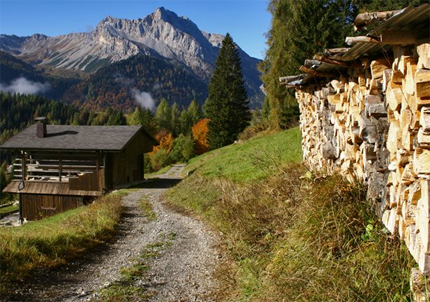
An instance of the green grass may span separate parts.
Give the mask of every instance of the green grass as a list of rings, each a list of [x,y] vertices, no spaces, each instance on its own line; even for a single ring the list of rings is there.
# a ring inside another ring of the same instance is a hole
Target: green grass
[[[167,173],[170,170],[171,166],[172,165],[169,165],[155,172],[151,173],[149,173],[145,174],[145,178],[153,178],[159,175]]]
[[[139,205],[144,215],[148,220],[149,221],[154,221],[157,219],[157,215],[156,214],[153,210],[153,208],[151,204],[148,199],[148,196],[143,196],[139,202]]]
[[[232,145],[206,153],[198,157],[191,159],[185,171],[193,171],[199,168],[199,173],[203,176],[209,178],[217,178],[222,177],[237,182],[250,182],[267,177],[279,167],[282,163],[291,162],[299,162],[302,160],[300,131],[297,127],[273,135],[256,137],[245,142]]]
[[[60,264],[88,249],[93,247],[108,239],[112,236],[115,227],[119,221],[122,210],[120,199],[126,193],[121,192],[109,195],[97,200],[91,205],[72,210],[38,221],[28,223],[20,227],[0,227],[0,292],[7,291],[9,284],[28,275],[34,268],[51,267]]]
[[[7,214],[17,212],[19,210],[19,206],[17,205],[10,205],[12,206],[8,206],[0,208],[0,217],[7,215]]]
[[[189,167],[194,173],[167,193],[169,202],[198,214],[219,231],[223,233],[228,252],[234,261],[235,270],[227,274],[235,277],[236,286],[227,301],[412,301],[408,282],[413,261],[407,250],[397,239],[387,236],[386,231],[365,201],[365,190],[359,186],[347,183],[338,176],[317,179],[299,163],[300,147],[296,128],[288,131],[217,150],[193,160]],[[255,160],[249,154],[254,150],[268,157]]]

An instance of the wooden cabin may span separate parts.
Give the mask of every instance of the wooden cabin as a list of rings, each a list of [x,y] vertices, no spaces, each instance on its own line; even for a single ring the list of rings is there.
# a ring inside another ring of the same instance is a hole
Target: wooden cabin
[[[80,206],[110,190],[124,186],[144,179],[144,153],[149,152],[157,142],[142,126],[87,126],[47,125],[44,118],[39,118],[38,123],[29,127],[7,141],[0,145],[0,149],[12,152],[17,156],[13,165],[14,179],[2,192],[19,194],[21,207],[21,219],[36,220]]]

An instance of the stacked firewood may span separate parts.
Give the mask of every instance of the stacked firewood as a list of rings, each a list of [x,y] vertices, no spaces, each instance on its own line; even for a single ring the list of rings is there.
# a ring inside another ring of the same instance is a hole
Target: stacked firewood
[[[363,59],[361,68],[351,67],[326,85],[317,89],[313,86],[302,87],[296,91],[296,97],[300,104],[303,157],[311,168],[323,169],[329,173],[337,170],[351,181],[358,180],[368,186],[368,198],[374,202],[385,225],[392,233],[397,234],[404,240],[411,253],[417,262],[422,273],[430,274],[430,85],[430,43],[423,43],[412,48],[397,46],[393,47],[394,56],[370,60]]]

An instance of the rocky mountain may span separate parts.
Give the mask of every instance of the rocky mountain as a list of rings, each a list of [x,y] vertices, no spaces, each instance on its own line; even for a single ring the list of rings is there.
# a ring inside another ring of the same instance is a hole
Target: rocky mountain
[[[38,34],[28,37],[23,37],[0,35],[0,49],[35,66],[49,66],[71,70],[79,70],[89,73],[93,73],[99,69],[115,62],[124,60],[136,55],[147,55],[177,63],[188,69],[200,79],[208,84],[224,36],[218,34],[211,34],[200,30],[196,24],[186,17],[179,17],[173,12],[159,7],[151,14],[142,19],[130,20],[108,17],[102,20],[92,32],[84,33],[75,33],[53,37]],[[244,75],[250,97],[256,99],[261,98],[259,73],[257,69],[258,59],[251,57],[239,48],[242,61]]]

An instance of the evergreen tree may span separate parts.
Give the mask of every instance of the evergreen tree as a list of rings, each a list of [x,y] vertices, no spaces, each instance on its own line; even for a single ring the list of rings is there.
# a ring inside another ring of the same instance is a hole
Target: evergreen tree
[[[174,137],[177,137],[179,134],[181,130],[180,122],[180,118],[181,112],[180,112],[178,104],[176,102],[172,105],[171,110],[171,117],[170,124],[171,122],[171,127],[170,131],[171,131]]]
[[[187,109],[182,111],[180,116],[181,132],[181,133],[186,134],[191,134],[191,127],[201,119],[201,110],[195,99],[190,103],[190,104],[188,108]]]
[[[237,47],[230,35],[228,32],[223,41],[216,63],[216,67],[210,82],[208,89],[209,96],[208,97],[209,101],[205,106],[207,116],[210,120],[208,126],[209,130],[208,137],[210,148],[215,149],[233,143],[237,138],[239,133],[242,132],[249,123],[250,119],[249,102],[244,84],[240,58]]]
[[[272,16],[272,26],[267,35],[267,43],[269,47],[264,60],[260,67],[263,74],[262,79],[264,83],[270,108],[269,119],[273,123],[272,127],[276,128],[284,124],[289,124],[293,113],[298,111],[293,91],[281,86],[279,82],[279,76],[294,75],[300,73],[298,69],[305,59],[310,58],[315,53],[321,52],[326,48],[343,47],[345,36],[351,35],[353,30],[352,23],[358,11],[355,0],[271,0],[268,9]],[[286,115],[282,116],[284,111]]]
[[[138,107],[135,108],[134,112],[127,117],[127,124],[132,125],[141,125],[143,126],[145,130],[154,135],[155,135],[157,128],[155,121],[154,115],[150,109],[148,108],[142,108],[138,106]]]
[[[171,127],[171,118],[172,114],[171,113],[171,109],[166,99],[163,98],[157,108],[155,115],[155,120],[158,125],[159,129],[165,129],[170,131]]]

